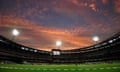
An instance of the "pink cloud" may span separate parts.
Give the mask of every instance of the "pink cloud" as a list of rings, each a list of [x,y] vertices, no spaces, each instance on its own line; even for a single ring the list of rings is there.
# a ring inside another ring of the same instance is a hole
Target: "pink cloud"
[[[3,16],[2,19],[2,21],[0,21],[0,27],[12,28],[16,28],[20,30],[21,32],[21,34],[17,37],[15,41],[26,46],[27,46],[35,48],[42,49],[44,48],[45,50],[47,49],[51,50],[50,49],[57,47],[55,45],[55,41],[59,40],[63,41],[64,44],[63,45],[61,48],[62,49],[67,49],[73,47],[73,49],[75,48],[87,46],[92,44],[91,43],[89,40],[89,37],[85,36],[87,37],[80,36],[76,36],[69,31],[61,29],[57,29],[46,27],[40,26],[40,25],[38,26],[37,24],[27,20],[18,18],[15,18],[7,16]],[[23,41],[28,41],[26,40],[33,42],[31,43],[27,42],[29,43],[27,43]],[[81,30],[82,32],[82,29]]]

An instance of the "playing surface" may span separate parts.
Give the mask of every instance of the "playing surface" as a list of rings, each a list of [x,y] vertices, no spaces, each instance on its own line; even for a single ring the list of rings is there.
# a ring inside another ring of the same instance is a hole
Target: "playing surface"
[[[77,65],[73,64],[65,65],[66,64],[59,65],[51,64],[53,65],[48,64],[38,65],[30,65],[26,64],[28,65],[22,64],[0,64],[0,72],[120,72],[120,63],[115,63],[113,64],[83,64]]]

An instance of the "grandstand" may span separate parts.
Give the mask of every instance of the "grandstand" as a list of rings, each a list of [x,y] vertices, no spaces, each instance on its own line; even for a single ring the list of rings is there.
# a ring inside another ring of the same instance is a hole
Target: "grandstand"
[[[4,62],[8,62],[9,60],[9,62],[20,63],[28,62],[29,63],[34,63],[32,62],[37,63],[44,63],[45,62],[46,63],[50,61],[50,58],[51,60],[49,53],[50,55],[50,52],[39,50],[38,50],[24,46],[11,41],[12,40],[9,40],[2,36],[0,36],[0,59],[3,63],[4,60]]]
[[[119,63],[120,59],[120,33],[118,33],[116,34],[110,38],[100,43],[96,44],[95,45],[83,48],[81,48],[70,50],[58,50],[60,51],[60,55],[56,55],[52,54],[52,50],[51,52],[49,51],[38,50],[33,48],[27,47],[16,43],[2,36],[0,36],[0,61],[6,63],[4,62],[9,63],[9,62],[16,63],[40,63],[38,64],[45,63],[67,63],[71,64],[84,63],[88,63],[105,62],[109,62],[118,61]]]
[[[118,33],[116,34],[110,38],[109,38],[106,40],[97,44],[88,47],[82,48],[73,49],[71,50],[67,50],[53,49],[50,51],[37,50],[37,49],[24,46],[14,42],[2,36],[0,36],[0,72],[37,72],[57,72],[55,71],[64,72],[80,72],[78,71],[85,72],[109,72],[120,72],[120,37],[120,33]]]
[[[60,63],[58,62],[67,63],[79,63],[94,62],[107,62],[120,61],[120,33],[118,33],[116,34],[110,38],[98,44],[95,44],[95,45],[84,48],[80,48],[72,50],[67,50],[61,51],[61,55],[56,57],[55,56],[54,62]]]

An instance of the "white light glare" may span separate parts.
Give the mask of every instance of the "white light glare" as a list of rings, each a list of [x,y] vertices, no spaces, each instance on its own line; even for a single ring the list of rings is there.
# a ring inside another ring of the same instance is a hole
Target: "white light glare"
[[[63,43],[61,41],[57,41],[56,44],[56,46],[59,46]]]
[[[97,41],[95,42],[99,41],[99,37],[98,36],[94,36],[93,39],[93,41]]]
[[[109,43],[112,43],[113,41],[114,40],[110,40]]]
[[[53,51],[53,55],[60,55],[60,52],[58,51]]]
[[[12,34],[16,36],[19,35],[19,31],[16,29],[14,29],[12,33]]]
[[[24,50],[26,48],[22,47],[20,48]]]
[[[25,50],[28,50],[28,48],[25,48]]]
[[[37,52],[37,50],[34,50],[34,52]]]

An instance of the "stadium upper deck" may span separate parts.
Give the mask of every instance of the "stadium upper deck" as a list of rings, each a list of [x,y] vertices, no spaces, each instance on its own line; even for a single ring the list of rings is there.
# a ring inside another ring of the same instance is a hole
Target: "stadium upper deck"
[[[33,63],[77,63],[94,62],[111,61],[120,61],[120,32],[116,34],[110,38],[102,42],[95,45],[83,48],[80,48],[72,50],[60,50],[60,55],[52,55],[52,52],[47,51],[39,50],[32,48],[21,45],[14,42],[2,36],[0,36],[0,60],[3,61],[10,61],[18,63],[22,63],[26,62]]]

